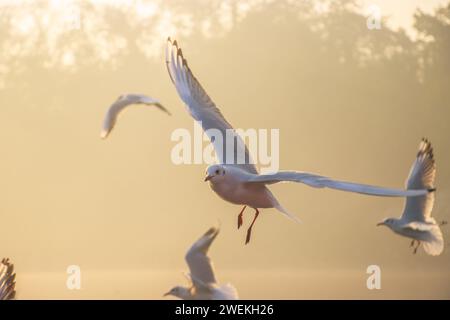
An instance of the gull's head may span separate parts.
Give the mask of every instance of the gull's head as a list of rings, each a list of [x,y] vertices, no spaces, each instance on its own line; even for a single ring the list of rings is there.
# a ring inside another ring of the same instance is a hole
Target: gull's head
[[[377,226],[386,226],[390,228],[392,228],[394,226],[396,219],[391,218],[387,218],[381,221],[382,222],[377,223]]]
[[[204,182],[209,181],[212,183],[218,182],[224,179],[224,177],[226,174],[226,170],[224,166],[219,164],[215,164],[208,167],[206,171],[206,176]]]
[[[178,286],[174,287],[162,296],[174,296],[181,299],[186,299],[190,296],[190,292],[189,289],[181,286]]]

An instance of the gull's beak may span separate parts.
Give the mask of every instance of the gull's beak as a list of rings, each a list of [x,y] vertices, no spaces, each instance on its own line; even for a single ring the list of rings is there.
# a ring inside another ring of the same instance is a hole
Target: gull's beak
[[[213,177],[211,175],[207,175],[204,180],[204,182],[208,181]]]
[[[168,293],[167,291],[164,295],[163,293],[163,297],[170,295],[170,291]]]
[[[384,222],[380,222],[375,225],[377,226],[383,226],[384,224]]]

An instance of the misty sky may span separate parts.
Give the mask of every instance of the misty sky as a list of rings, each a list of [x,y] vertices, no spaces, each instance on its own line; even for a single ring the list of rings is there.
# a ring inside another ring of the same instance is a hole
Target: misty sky
[[[434,15],[434,8],[449,1],[362,1],[359,9],[337,2],[322,13],[313,1],[264,1],[232,2],[230,1],[142,1],[140,11],[132,10],[123,5],[109,6],[99,3],[65,11],[65,7],[38,5],[2,6],[0,18],[0,144],[3,150],[0,171],[0,214],[3,227],[0,257],[10,257],[16,266],[18,298],[122,298],[157,299],[173,285],[184,283],[184,255],[189,246],[211,226],[221,224],[221,232],[210,251],[220,281],[234,283],[242,298],[443,298],[450,299],[450,255],[447,249],[438,257],[427,256],[422,249],[414,256],[407,240],[374,225],[385,217],[400,216],[404,200],[363,196],[330,190],[320,190],[297,184],[280,184],[269,187],[284,207],[302,219],[302,224],[293,223],[274,210],[264,210],[255,225],[251,244],[244,246],[245,230],[236,230],[236,219],[241,207],[222,201],[203,181],[206,165],[174,165],[169,155],[175,143],[170,140],[171,133],[180,127],[192,131],[193,123],[168,77],[163,58],[163,42],[170,35],[177,38],[194,73],[230,123],[238,128],[280,129],[280,169],[309,171],[340,179],[397,188],[402,188],[421,138],[426,135],[434,145],[437,165],[437,197],[433,213],[437,220],[449,220],[450,201],[449,92],[450,26]],[[174,114],[170,117],[154,109],[135,107],[124,114],[106,142],[99,138],[103,116],[108,107],[122,92],[144,93],[157,98]],[[370,3],[378,4],[387,23],[379,30],[368,30],[363,9]],[[82,271],[82,291],[70,291],[65,288],[66,267],[79,264]],[[370,291],[366,288],[366,268],[373,264],[382,267],[382,290]],[[401,31],[389,30],[388,25],[405,27],[425,42],[414,42]],[[426,12],[415,28],[412,16],[418,6]],[[244,228],[252,217],[250,209],[244,217]],[[443,15],[450,17],[448,6]]]

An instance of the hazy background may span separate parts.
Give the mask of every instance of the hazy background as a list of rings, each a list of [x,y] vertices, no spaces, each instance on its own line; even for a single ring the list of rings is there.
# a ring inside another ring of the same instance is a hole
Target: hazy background
[[[435,147],[438,193],[433,215],[439,220],[450,220],[449,76],[450,68],[450,7],[447,1],[331,1],[228,1],[82,1],[4,1],[0,1],[0,216],[1,226],[0,257],[10,257],[16,266],[18,299],[67,298],[159,298],[169,287],[186,282],[181,272],[188,270],[183,258],[187,248],[209,227],[220,222],[222,229],[210,252],[220,281],[234,283],[242,298],[338,298],[450,298],[450,252],[446,249],[440,257],[429,257],[421,250],[414,256],[407,240],[374,225],[385,216],[400,216],[404,200],[370,197],[291,184],[270,187],[283,205],[302,219],[304,224],[296,225],[273,210],[264,210],[254,229],[252,242],[244,247],[245,230],[236,231],[236,218],[240,208],[220,200],[203,181],[205,165],[172,165],[170,133],[177,128],[192,129],[193,124],[167,75],[162,54],[166,36],[177,37],[193,71],[230,122],[237,128],[280,128],[280,168],[312,171],[337,178],[392,187],[402,187],[422,136],[428,137]],[[103,116],[110,103],[124,92],[145,93],[160,99],[174,113],[172,117],[151,109],[135,107],[124,114],[108,141],[98,139]],[[82,267],[82,290],[66,290],[66,267],[73,264]],[[381,291],[366,289],[366,268],[373,263],[382,267]],[[378,4],[383,17],[381,30],[368,30],[366,8],[371,4]],[[448,227],[442,228],[448,248]],[[253,215],[246,211],[245,228]]]

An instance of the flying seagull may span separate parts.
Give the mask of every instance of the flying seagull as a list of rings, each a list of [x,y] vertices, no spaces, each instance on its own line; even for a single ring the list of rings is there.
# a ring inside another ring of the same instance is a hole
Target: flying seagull
[[[443,236],[439,226],[447,223],[445,222],[437,223],[435,219],[430,215],[433,208],[435,196],[435,192],[431,192],[426,195],[418,197],[407,198],[401,218],[387,218],[376,225],[380,226],[385,225],[394,232],[398,234],[412,239],[411,247],[414,247],[413,251],[414,255],[422,242],[426,253],[430,255],[440,255],[444,247]],[[406,183],[407,190],[426,189],[434,190],[434,184],[436,171],[436,167],[431,144],[428,140],[423,139],[420,144],[416,159],[411,168]]]
[[[189,287],[177,286],[173,288],[163,296],[171,295],[184,300],[235,300],[239,298],[236,290],[231,284],[227,284],[219,286],[215,277],[212,263],[210,259],[207,255],[210,246],[218,234],[220,229],[212,227],[199,239],[191,246],[186,255],[185,259],[189,267],[190,272],[187,276],[191,284]]]
[[[207,168],[205,181],[209,181],[211,188],[223,199],[234,204],[244,205],[238,216],[238,229],[243,223],[242,215],[247,205],[256,211],[253,220],[247,231],[246,244],[250,241],[252,228],[259,214],[259,208],[275,208],[293,220],[300,221],[296,217],[285,210],[265,185],[286,181],[303,183],[316,188],[330,188],[369,195],[398,197],[413,196],[422,196],[427,194],[429,190],[398,190],[336,180],[315,174],[305,172],[283,171],[272,174],[259,175],[252,161],[248,149],[238,134],[231,141],[220,144],[216,138],[218,131],[223,137],[227,137],[227,132],[235,130],[224,117],[193,74],[177,43],[168,38],[166,49],[166,65],[171,79],[181,99],[186,105],[191,116],[200,123],[204,131],[210,137],[220,164],[211,165]],[[240,159],[246,161],[236,161],[236,156],[242,155]]]
[[[15,280],[14,265],[9,262],[9,259],[6,258],[1,260],[0,267],[0,300],[11,300],[15,298],[16,291],[15,290]]]
[[[137,104],[141,104],[151,106],[155,106],[170,115],[171,115],[169,111],[157,100],[147,96],[139,94],[126,94],[118,97],[116,101],[110,106],[106,114],[104,119],[103,126],[100,136],[104,140],[110,133],[114,127],[116,122],[119,115],[123,110],[131,105]]]

